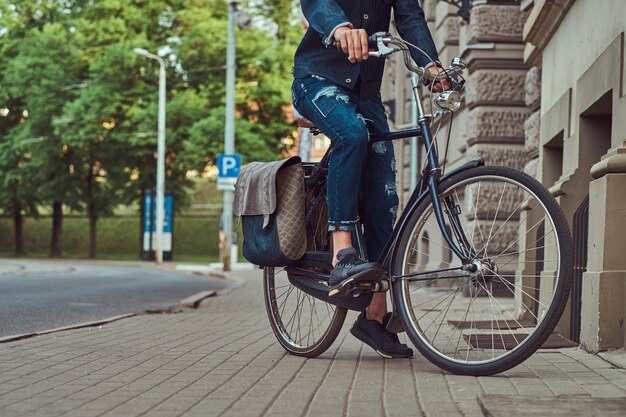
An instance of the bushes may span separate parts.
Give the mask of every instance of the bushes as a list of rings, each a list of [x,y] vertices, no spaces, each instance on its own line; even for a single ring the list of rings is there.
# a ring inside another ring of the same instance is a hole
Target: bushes
[[[174,221],[174,241],[173,245],[174,261],[192,261],[213,262],[219,259],[218,237],[219,216],[193,216],[177,215]],[[118,216],[99,219],[97,229],[97,257],[105,259],[139,259],[142,234],[139,215],[134,216]],[[88,218],[80,216],[65,216],[63,223],[63,252],[65,258],[86,258],[88,250]],[[43,216],[39,218],[26,218],[24,225],[24,245],[27,257],[47,257],[49,253],[51,217]],[[12,256],[14,252],[14,236],[12,218],[0,218],[0,256]]]
[[[174,261],[221,262],[218,244],[219,216],[221,211],[222,193],[216,189],[215,179],[195,178],[193,190],[189,195],[191,206],[181,213],[176,214],[174,220],[174,236],[173,249]],[[117,207],[115,216],[98,219],[97,227],[97,258],[106,259],[139,260],[144,231],[140,227],[140,216],[137,207]],[[89,231],[88,218],[81,214],[64,214],[62,232],[63,256],[66,258],[87,258]],[[48,214],[37,218],[26,218],[24,225],[24,247],[27,257],[48,257],[51,234],[51,218]],[[14,235],[12,218],[0,216],[0,256],[14,256]],[[234,218],[234,226],[239,222]]]

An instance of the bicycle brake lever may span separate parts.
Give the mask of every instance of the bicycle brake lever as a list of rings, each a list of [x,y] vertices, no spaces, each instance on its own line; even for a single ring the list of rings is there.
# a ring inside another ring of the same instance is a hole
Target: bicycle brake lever
[[[385,57],[399,50],[398,48],[392,48],[386,45],[385,42],[389,42],[389,33],[385,32],[377,32],[368,37],[368,42],[372,47],[374,43],[377,49],[376,51],[370,51],[369,54],[370,56],[379,57]]]
[[[396,48],[392,48],[384,47],[389,51],[382,52],[379,50],[373,51],[369,51],[369,56],[378,57],[378,58],[383,57],[383,58],[391,54],[400,50],[401,49]]]
[[[387,56],[399,50],[398,48],[392,48],[385,45],[384,41],[384,37],[380,37],[378,38],[377,39],[377,46],[380,56]]]

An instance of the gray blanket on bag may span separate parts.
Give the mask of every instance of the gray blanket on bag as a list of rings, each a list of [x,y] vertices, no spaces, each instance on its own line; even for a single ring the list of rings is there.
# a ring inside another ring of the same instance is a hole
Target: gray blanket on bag
[[[264,215],[264,221],[263,227],[266,227],[269,222],[270,214],[274,213],[276,209],[277,196],[276,191],[276,176],[278,171],[283,167],[298,163],[301,161],[299,157],[295,156],[283,160],[270,162],[253,162],[243,167],[240,172],[235,185],[234,206],[234,212],[236,216],[247,215]]]

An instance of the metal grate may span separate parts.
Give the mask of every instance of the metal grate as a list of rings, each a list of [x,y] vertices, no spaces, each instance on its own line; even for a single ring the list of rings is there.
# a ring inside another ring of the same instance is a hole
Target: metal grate
[[[573,219],[574,264],[574,273],[571,291],[570,339],[577,342],[580,342],[581,314],[582,280],[583,274],[586,270],[588,251],[587,245],[588,241],[589,211],[589,196],[588,194],[574,214]]]
[[[539,303],[540,295],[541,277],[541,273],[544,267],[544,263],[545,227],[545,223],[543,220],[537,229],[537,234],[538,238],[536,242],[536,247],[538,248],[536,251],[535,291],[534,296],[535,301],[533,307],[534,313],[534,317],[539,317]],[[534,324],[536,324],[536,320],[534,320]]]

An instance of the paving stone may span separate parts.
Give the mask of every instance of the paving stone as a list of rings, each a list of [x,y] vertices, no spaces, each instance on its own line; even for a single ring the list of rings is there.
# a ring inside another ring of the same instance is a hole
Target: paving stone
[[[587,396],[559,396],[546,398],[492,395],[479,396],[478,400],[486,417],[530,417],[537,416],[570,417],[576,415],[580,415],[600,417],[623,417],[626,406],[626,398],[616,399],[598,399]]]
[[[243,416],[345,416],[482,416],[486,404],[492,406],[499,401],[518,401],[525,406],[530,399],[561,401],[565,397],[577,405],[576,410],[583,414],[597,406],[592,400],[614,401],[626,399],[626,371],[580,349],[542,350],[517,367],[496,376],[475,378],[444,373],[418,354],[413,359],[385,360],[348,333],[355,314],[351,312],[338,339],[324,355],[310,359],[287,355],[276,341],[267,321],[261,295],[261,281],[256,275],[243,286],[227,295],[214,297],[197,310],[178,314],[136,316],[92,329],[76,329],[0,344],[0,417],[29,416],[109,417],[145,415],[150,417]]]
[[[626,391],[617,387],[614,385],[607,382],[603,384],[587,384],[583,385],[583,389],[592,395],[592,397],[599,398],[617,398],[626,397]],[[626,408],[625,410],[624,410],[626,415]]]
[[[415,415],[420,415],[424,413],[419,402],[419,397],[414,374],[412,366],[406,366],[406,361],[400,361],[388,360],[384,361],[383,402],[384,411],[386,416],[404,416],[409,412]]]

